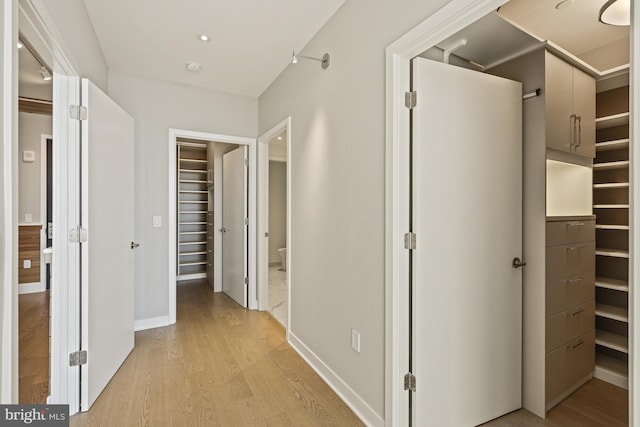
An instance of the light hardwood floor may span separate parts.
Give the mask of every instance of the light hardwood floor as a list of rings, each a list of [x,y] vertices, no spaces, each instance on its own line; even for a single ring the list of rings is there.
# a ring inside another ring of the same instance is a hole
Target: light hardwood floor
[[[181,282],[178,286],[178,320],[175,325],[136,333],[136,347],[88,413],[71,416],[71,426],[253,426],[349,426],[362,424],[354,414],[285,341],[283,328],[267,313],[244,310],[223,294],[214,294],[204,281]]]
[[[45,404],[49,386],[49,291],[19,295],[19,404]]]

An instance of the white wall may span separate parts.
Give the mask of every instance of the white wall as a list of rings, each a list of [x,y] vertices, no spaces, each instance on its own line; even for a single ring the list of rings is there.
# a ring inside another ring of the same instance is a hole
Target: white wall
[[[17,154],[19,158],[19,222],[24,224],[26,212],[32,214],[32,222],[37,224],[46,221],[40,218],[41,214],[41,135],[52,135],[52,117],[47,115],[20,112],[19,115],[19,149]],[[35,162],[27,163],[22,160],[22,154],[26,150],[35,152]]]
[[[269,264],[278,263],[282,262],[277,249],[286,247],[286,162],[270,161],[269,164],[269,225],[268,229],[269,235]]]
[[[135,119],[135,147],[136,241],[142,245],[136,252],[135,282],[136,320],[152,319],[168,315],[168,274],[165,267],[168,262],[168,248],[168,158],[167,147],[170,128],[189,130],[245,137],[257,137],[258,100],[254,98],[233,95],[190,86],[149,79],[116,71],[109,71],[109,95]],[[153,215],[162,215],[163,228],[152,228]]]
[[[304,49],[302,54],[319,57],[325,52],[331,53],[331,66],[324,72],[316,62],[302,60],[296,65],[290,65],[260,97],[260,133],[265,132],[288,115],[292,116],[292,147],[289,158],[292,163],[291,327],[290,332],[307,347],[353,391],[380,418],[384,418],[384,303],[385,115],[385,48],[445,4],[446,0],[421,1],[407,0],[351,0],[346,2]],[[356,328],[361,334],[361,353],[354,352],[350,345],[350,328]]]

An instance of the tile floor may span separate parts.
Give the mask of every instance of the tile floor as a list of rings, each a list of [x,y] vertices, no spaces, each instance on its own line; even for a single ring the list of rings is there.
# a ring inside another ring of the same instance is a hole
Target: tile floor
[[[287,296],[286,273],[285,271],[281,271],[279,267],[269,267],[269,295],[268,299],[269,303],[269,311],[274,318],[276,318],[286,329],[287,321]]]

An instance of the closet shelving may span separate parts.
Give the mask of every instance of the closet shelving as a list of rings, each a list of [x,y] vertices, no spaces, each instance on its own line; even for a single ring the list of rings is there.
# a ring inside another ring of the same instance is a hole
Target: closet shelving
[[[628,73],[604,78],[599,82],[596,103],[597,112],[596,125],[596,156],[593,167],[594,177],[593,192],[594,210],[596,218],[596,367],[593,376],[628,389],[628,358],[629,348],[628,337],[629,325],[628,304],[629,284],[628,280],[629,260],[629,99]]]
[[[178,144],[177,151],[178,167],[178,225],[177,229],[178,249],[177,276],[179,280],[200,277],[205,277],[207,270],[207,230],[208,195],[207,180],[207,148],[205,144],[185,142]]]

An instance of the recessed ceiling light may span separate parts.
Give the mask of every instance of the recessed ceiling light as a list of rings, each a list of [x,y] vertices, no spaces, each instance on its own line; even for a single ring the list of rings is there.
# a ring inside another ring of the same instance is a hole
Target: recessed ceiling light
[[[197,35],[197,39],[203,42],[207,42],[211,40],[210,36],[209,36],[206,34],[202,33]]]
[[[21,49],[23,46],[23,44],[19,41],[17,44],[18,49]]]
[[[558,9],[558,10],[567,8],[573,5],[574,4],[574,0],[562,0],[556,4],[555,8]]]
[[[202,69],[202,65],[196,62],[187,62],[185,66],[185,67],[188,71],[196,73],[201,71]]]
[[[282,136],[278,136],[277,140],[278,138],[278,140],[282,140]]]

